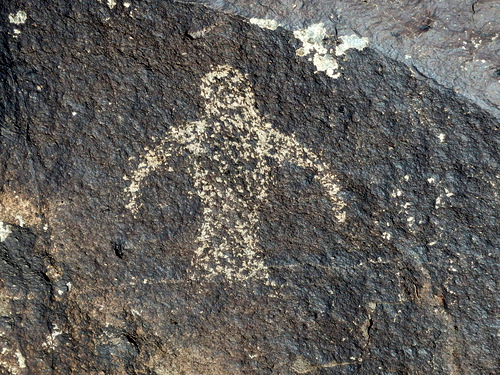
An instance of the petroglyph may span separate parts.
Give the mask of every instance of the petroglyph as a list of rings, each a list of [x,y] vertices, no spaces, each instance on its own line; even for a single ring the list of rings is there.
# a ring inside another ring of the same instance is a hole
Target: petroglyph
[[[228,65],[221,65],[202,79],[201,94],[205,101],[205,114],[201,120],[170,129],[158,145],[152,149],[146,149],[136,170],[124,177],[131,184],[124,189],[129,198],[128,208],[136,216],[143,204],[139,201],[144,179],[159,168],[175,171],[169,164],[169,158],[175,153],[187,151],[191,161],[188,172],[194,177],[195,194],[201,199],[204,221],[200,229],[192,265],[209,279],[222,274],[230,281],[252,278],[266,279],[268,274],[258,243],[259,217],[260,206],[267,198],[272,179],[271,166],[267,160],[273,159],[279,163],[289,162],[315,171],[315,178],[323,187],[331,202],[334,216],[339,223],[345,220],[344,203],[337,195],[340,189],[335,174],[311,151],[302,145],[292,136],[282,134],[262,119],[257,111],[253,92],[246,76]]]

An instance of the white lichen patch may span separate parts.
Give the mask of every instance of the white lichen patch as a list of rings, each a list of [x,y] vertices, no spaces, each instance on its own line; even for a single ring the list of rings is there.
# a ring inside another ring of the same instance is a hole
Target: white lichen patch
[[[338,78],[340,75],[340,73],[336,72],[338,68],[337,62],[331,56],[327,54],[325,55],[315,54],[313,58],[313,63],[316,67],[317,71],[325,72],[329,76],[333,78]]]
[[[276,30],[280,25],[276,20],[270,19],[269,19],[250,18],[250,23],[254,24],[262,28],[264,28],[272,30]]]
[[[327,33],[323,23],[312,24],[312,25],[305,29],[301,29],[294,31],[294,36],[302,42],[302,47],[295,52],[299,56],[307,56],[312,55],[311,58],[318,72],[324,72],[329,76],[333,78],[338,78],[341,74],[337,72],[338,68],[338,64],[332,54],[332,50],[328,50],[323,43],[325,39],[329,36]]]
[[[62,334],[62,333],[57,325],[54,325],[51,334],[48,335],[44,343],[42,343],[42,347],[46,349],[52,349],[52,350],[56,348],[58,344],[56,338]]]
[[[18,221],[18,225],[21,227],[24,227],[25,223],[25,222],[22,216],[20,215],[16,215],[16,220]]]
[[[323,55],[328,53],[328,49],[323,45],[323,41],[327,38],[327,34],[326,29],[322,22],[317,24],[313,24],[309,27],[305,29],[301,29],[294,31],[294,36],[301,41],[303,46],[296,51],[297,55],[301,56],[305,56],[311,53],[315,52],[319,54]]]
[[[12,231],[10,226],[1,222],[0,223],[0,242],[4,242],[11,233]]]
[[[369,43],[369,39],[365,37],[360,37],[354,34],[346,36],[340,36],[341,43],[336,48],[336,53],[335,51],[336,56],[341,56],[345,54],[347,50],[352,49],[362,50],[367,47],[368,47]]]
[[[13,14],[9,14],[9,22],[15,24],[20,25],[18,24],[23,24],[26,22],[27,16],[26,12],[24,11],[18,11],[17,13]]]
[[[325,47],[324,42],[329,36],[323,23],[316,23],[305,29],[301,29],[294,31],[294,36],[302,42],[302,47],[297,50],[296,54],[300,56],[311,56],[310,59],[314,64],[318,72],[324,72],[329,76],[333,78],[338,78],[340,76],[338,63],[333,54],[333,50]],[[341,42],[336,48],[335,53],[336,56],[341,56],[345,54],[347,50],[352,49],[362,50],[368,46],[369,42],[368,38],[358,36],[354,34],[346,36],[342,36],[339,38]]]
[[[25,358],[22,353],[18,350],[14,353],[17,358],[18,362],[18,365],[21,370],[22,369],[26,368]]]
[[[188,171],[194,178],[195,193],[202,202],[204,220],[200,228],[192,265],[208,279],[223,274],[228,281],[243,280],[250,278],[267,279],[268,274],[258,242],[259,220],[259,209],[266,200],[273,179],[271,166],[268,161],[273,158],[279,165],[288,162],[316,171],[316,181],[321,184],[331,202],[334,216],[340,223],[345,220],[344,203],[338,196],[340,189],[335,174],[311,151],[299,143],[293,136],[285,135],[263,120],[257,111],[253,92],[247,77],[227,64],[216,68],[202,79],[201,94],[205,101],[205,114],[201,120],[170,129],[157,146],[152,149],[146,149],[137,167],[130,176],[124,178],[131,182],[125,191],[129,198],[128,208],[136,215],[141,207],[139,200],[145,177],[160,168],[174,171],[168,162],[173,153],[188,152],[190,160]]]

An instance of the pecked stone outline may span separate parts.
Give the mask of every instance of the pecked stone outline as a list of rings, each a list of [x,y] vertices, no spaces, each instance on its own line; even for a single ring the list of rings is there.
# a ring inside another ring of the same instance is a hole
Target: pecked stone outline
[[[258,203],[267,199],[271,177],[271,167],[265,159],[270,157],[280,163],[290,161],[301,167],[315,169],[315,178],[323,187],[331,202],[334,216],[339,223],[345,221],[345,204],[338,196],[340,189],[335,175],[313,152],[299,143],[294,137],[282,134],[261,118],[256,110],[255,99],[247,76],[228,65],[220,65],[201,79],[201,94],[205,101],[205,113],[200,121],[188,122],[183,126],[170,129],[157,146],[152,149],[146,148],[136,169],[128,176],[123,177],[131,183],[123,190],[129,197],[127,208],[136,216],[142,204],[138,202],[144,178],[161,167],[174,171],[167,163],[175,147],[189,151],[192,162],[188,168],[194,179],[195,193],[202,201],[204,221],[200,229],[192,266],[203,273],[205,278],[210,279],[222,274],[229,282],[254,278],[267,280],[268,272],[260,253],[257,237],[259,228]],[[207,159],[210,148],[210,164],[217,164],[219,172],[215,177],[208,168],[203,168],[203,159]],[[231,163],[238,165],[229,179],[225,177],[229,170],[228,158]],[[230,184],[231,181],[243,181],[243,184]],[[249,169],[247,164],[255,164],[255,169]]]

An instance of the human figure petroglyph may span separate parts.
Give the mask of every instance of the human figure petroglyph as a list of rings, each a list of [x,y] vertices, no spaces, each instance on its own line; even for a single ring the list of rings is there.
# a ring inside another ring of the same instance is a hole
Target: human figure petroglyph
[[[156,147],[146,150],[136,170],[128,177],[130,184],[125,190],[129,197],[128,208],[136,215],[143,204],[138,201],[144,180],[148,175],[160,168],[174,169],[169,164],[169,158],[177,151],[184,149],[190,154],[191,161],[188,172],[193,176],[195,193],[201,199],[204,220],[199,232],[195,254],[192,265],[210,279],[222,273],[230,281],[252,278],[267,278],[268,273],[259,249],[258,238],[260,204],[266,200],[272,179],[271,168],[267,160],[271,158],[280,163],[287,161],[301,167],[313,169],[316,173],[315,178],[323,187],[332,203],[334,217],[340,222],[345,221],[344,203],[338,196],[339,188],[335,176],[323,162],[311,151],[297,142],[293,136],[282,134],[262,119],[256,109],[254,96],[247,77],[230,66],[222,64],[202,78],[201,94],[205,101],[205,114],[200,121],[189,122],[182,126],[171,128]]]

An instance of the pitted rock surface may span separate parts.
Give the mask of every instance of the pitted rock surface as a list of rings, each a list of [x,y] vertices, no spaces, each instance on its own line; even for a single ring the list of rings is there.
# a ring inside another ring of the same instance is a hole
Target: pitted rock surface
[[[366,44],[360,35],[350,39],[329,38],[313,17],[302,34],[271,25],[271,29],[197,4],[153,0],[137,2],[84,0],[77,2],[5,1],[0,9],[2,24],[0,61],[0,374],[494,374],[498,365],[499,121],[495,114]]]
[[[332,37],[356,35],[368,38],[373,48],[385,55],[404,63],[417,73],[430,78],[485,108],[496,116],[500,118],[500,21],[500,3],[495,0],[466,1],[458,0],[437,1],[425,0],[416,0],[403,2],[394,0],[364,1],[321,0],[317,1],[299,0],[192,0],[224,12],[241,15],[248,19],[269,20],[290,30],[307,28],[312,24],[322,23]]]

